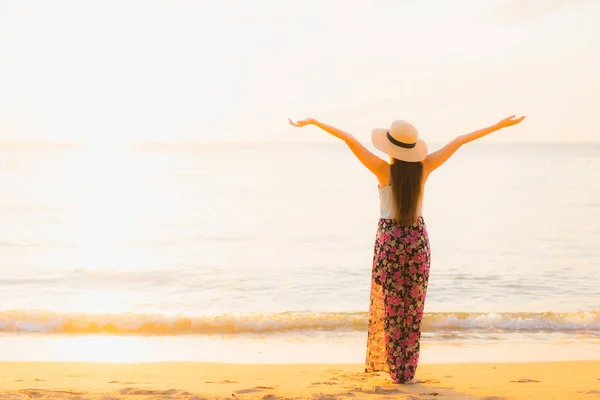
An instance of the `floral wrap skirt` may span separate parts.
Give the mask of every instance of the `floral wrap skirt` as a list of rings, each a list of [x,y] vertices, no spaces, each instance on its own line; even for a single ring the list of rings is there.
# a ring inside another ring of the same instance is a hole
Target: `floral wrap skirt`
[[[405,383],[414,378],[419,358],[421,326],[430,268],[430,247],[425,222],[421,216],[411,225],[401,225],[392,219],[379,219],[374,251],[370,299],[366,362],[365,372],[385,371],[389,373],[394,382]]]

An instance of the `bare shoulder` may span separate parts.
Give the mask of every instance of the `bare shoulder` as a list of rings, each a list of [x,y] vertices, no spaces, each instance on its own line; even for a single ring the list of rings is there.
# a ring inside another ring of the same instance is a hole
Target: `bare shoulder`
[[[384,164],[383,163],[381,169],[377,174],[378,184],[380,188],[382,188],[388,185],[390,180],[390,164],[383,160],[382,160]]]
[[[430,154],[422,161],[423,167],[423,180],[426,181],[430,174],[433,170],[432,155]]]

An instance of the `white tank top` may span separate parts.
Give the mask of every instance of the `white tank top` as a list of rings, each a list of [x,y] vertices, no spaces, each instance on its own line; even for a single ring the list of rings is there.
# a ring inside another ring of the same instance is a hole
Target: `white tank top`
[[[383,187],[379,187],[380,211],[380,217],[386,219],[394,219],[394,208],[393,195],[392,190],[390,184]],[[422,188],[422,192],[417,209],[417,216],[422,216],[422,208],[423,192]]]

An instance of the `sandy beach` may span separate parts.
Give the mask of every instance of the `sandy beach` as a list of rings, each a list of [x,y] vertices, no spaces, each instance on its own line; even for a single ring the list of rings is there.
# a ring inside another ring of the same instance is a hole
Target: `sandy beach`
[[[0,363],[0,399],[101,399],[105,400],[126,399],[187,399],[191,400],[210,399],[321,399],[325,400],[344,399],[469,399],[474,398],[491,399],[589,399],[600,398],[600,361],[589,362],[452,364],[420,365],[417,376],[423,383],[412,385],[396,385],[389,382],[384,374],[367,374],[362,371],[363,365],[347,364],[312,364],[259,365],[196,363],[154,363],[132,364],[89,363]]]

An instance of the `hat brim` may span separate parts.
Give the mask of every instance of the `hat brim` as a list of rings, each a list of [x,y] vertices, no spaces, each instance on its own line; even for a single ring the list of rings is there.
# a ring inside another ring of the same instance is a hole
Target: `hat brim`
[[[427,157],[428,151],[426,143],[420,139],[417,140],[415,147],[409,149],[397,146],[390,142],[387,136],[388,129],[375,128],[377,129],[373,129],[371,137],[374,147],[392,157],[399,160],[409,162],[421,162]]]

